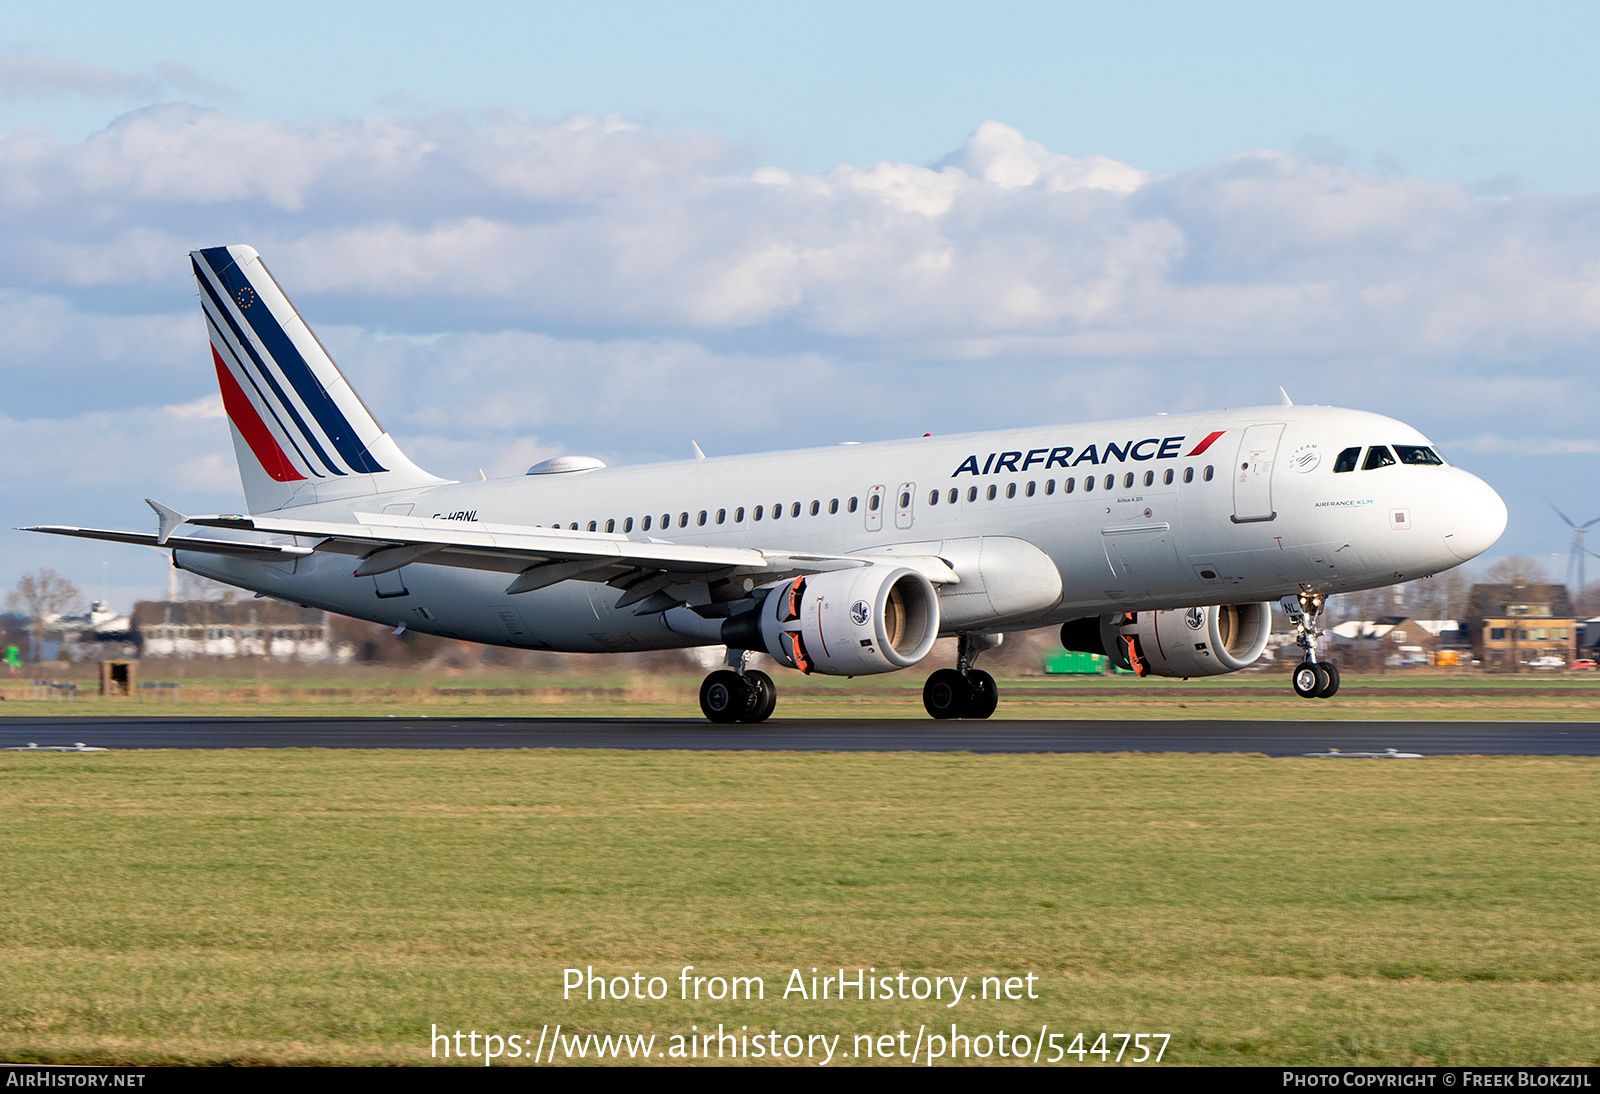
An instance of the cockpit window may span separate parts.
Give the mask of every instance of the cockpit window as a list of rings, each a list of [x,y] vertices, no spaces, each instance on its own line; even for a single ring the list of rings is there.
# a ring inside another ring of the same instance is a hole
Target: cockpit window
[[[1358,447],[1347,448],[1340,452],[1335,462],[1333,469],[1334,473],[1352,472],[1357,468],[1362,448]]]
[[[1444,461],[1430,448],[1422,446],[1400,445],[1395,445],[1394,450],[1399,459],[1400,463],[1408,465],[1443,465]]]
[[[1396,461],[1385,446],[1374,446],[1369,449],[1362,470],[1370,470],[1386,466],[1394,465]]]

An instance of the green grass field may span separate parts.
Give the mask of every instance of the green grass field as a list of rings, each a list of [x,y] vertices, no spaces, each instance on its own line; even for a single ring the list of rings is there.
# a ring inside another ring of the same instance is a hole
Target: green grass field
[[[147,665],[142,679],[180,683],[175,702],[171,691],[144,694],[142,701],[93,695],[87,666],[73,666],[86,692],[71,702],[39,697],[26,680],[0,682],[0,716],[38,714],[176,716],[422,714],[456,717],[698,717],[697,692],[703,674],[631,672],[613,667],[590,672],[473,671],[447,674],[372,667],[269,666],[259,677],[204,662],[187,665]],[[1496,676],[1446,673],[1347,674],[1339,695],[1330,701],[1305,701],[1292,695],[1287,674],[1275,671],[1187,681],[1117,677],[1056,677],[1000,674],[1001,703],[996,717],[1034,719],[1221,719],[1593,721],[1600,712],[1600,674]],[[788,669],[775,671],[781,697],[775,717],[921,718],[923,675],[912,671],[855,679],[804,677]]]
[[[537,1036],[546,1023],[582,1033],[688,1034],[690,1026],[840,1035],[843,1054],[858,1034],[959,1026],[963,1032],[1028,1031],[1171,1033],[1165,1063],[1600,1063],[1600,857],[1595,760],[1511,758],[1368,762],[1181,755],[1066,756],[324,751],[0,754],[0,947],[0,1059],[80,1062],[429,1062],[430,1027]],[[1037,1001],[818,1002],[776,998],[793,967],[950,975],[1037,974]],[[562,969],[592,965],[608,975],[662,975],[675,994],[659,1003],[562,1000]],[[680,967],[766,978],[765,1002],[676,1000]]]

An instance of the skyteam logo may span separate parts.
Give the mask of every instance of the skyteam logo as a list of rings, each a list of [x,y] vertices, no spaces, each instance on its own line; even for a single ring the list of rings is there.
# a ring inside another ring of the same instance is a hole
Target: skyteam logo
[[[850,615],[853,622],[859,626],[866,626],[871,616],[870,604],[863,600],[858,600],[850,607]]]
[[[1296,448],[1289,458],[1289,462],[1296,472],[1304,474],[1313,470],[1320,464],[1320,455],[1319,446],[1313,442]]]
[[[1205,625],[1205,609],[1198,607],[1192,607],[1184,614],[1184,621],[1187,627],[1193,631],[1199,632]]]

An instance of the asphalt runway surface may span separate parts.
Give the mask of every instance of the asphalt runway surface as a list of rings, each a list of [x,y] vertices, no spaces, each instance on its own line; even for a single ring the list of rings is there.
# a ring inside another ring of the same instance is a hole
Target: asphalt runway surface
[[[916,720],[773,720],[760,726],[714,726],[698,719],[438,718],[82,718],[64,717],[0,717],[0,747],[84,744],[113,749],[329,748],[348,749],[457,749],[570,748],[796,751],[898,751],[1003,753],[1183,752],[1196,753],[1258,753],[1286,757],[1333,750],[1348,752],[1397,750],[1432,755],[1600,755],[1600,722],[1099,721],[993,720],[979,722]]]

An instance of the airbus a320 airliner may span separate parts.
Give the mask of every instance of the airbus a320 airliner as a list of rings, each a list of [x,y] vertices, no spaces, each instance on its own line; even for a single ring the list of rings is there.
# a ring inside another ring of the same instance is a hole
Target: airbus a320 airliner
[[[957,662],[928,676],[924,704],[934,718],[988,718],[999,700],[995,681],[974,662],[1006,632],[1058,625],[1066,648],[1101,653],[1142,676],[1197,677],[1240,671],[1263,655],[1275,601],[1289,614],[1303,658],[1291,677],[1299,696],[1330,697],[1339,687],[1338,667],[1317,655],[1325,597],[1431,575],[1477,557],[1504,532],[1507,508],[1485,482],[1447,463],[1416,429],[1379,414],[1316,406],[1274,406],[714,458],[615,469],[588,457],[556,457],[512,479],[448,482],[414,466],[369,412],[250,246],[192,252],[215,367],[240,469],[247,514],[188,516],[155,502],[155,534],[49,525],[29,530],[166,548],[177,567],[270,597],[432,634],[518,648],[592,653],[726,645],[727,666],[704,679],[700,707],[712,722],[763,722],[778,700],[771,677],[746,665],[752,650],[798,672],[853,676],[904,670],[925,661],[939,635],[958,636]]]

